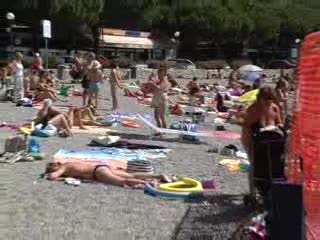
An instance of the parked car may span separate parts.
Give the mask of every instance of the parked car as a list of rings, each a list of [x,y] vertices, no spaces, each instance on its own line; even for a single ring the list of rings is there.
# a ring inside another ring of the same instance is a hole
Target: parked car
[[[166,61],[170,62],[174,62],[176,63],[175,66],[176,69],[185,69],[192,70],[196,69],[196,66],[191,60],[187,59],[169,59]]]
[[[282,60],[274,60],[270,62],[269,61],[268,68],[273,69],[287,69],[296,68],[297,64],[297,62],[293,60],[289,60],[286,59]]]

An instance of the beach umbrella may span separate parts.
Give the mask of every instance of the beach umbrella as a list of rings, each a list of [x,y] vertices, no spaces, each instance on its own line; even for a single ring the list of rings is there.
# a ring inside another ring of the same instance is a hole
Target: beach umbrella
[[[238,71],[240,74],[241,79],[242,79],[251,83],[261,78],[263,69],[255,65],[244,65],[238,69]]]
[[[263,69],[255,65],[245,65],[243,66],[242,66],[238,69],[239,71],[250,72],[262,72],[263,70]]]
[[[244,94],[237,99],[235,100],[238,102],[245,103],[254,102],[256,100],[260,90],[259,89],[255,89],[255,90],[250,91]]]

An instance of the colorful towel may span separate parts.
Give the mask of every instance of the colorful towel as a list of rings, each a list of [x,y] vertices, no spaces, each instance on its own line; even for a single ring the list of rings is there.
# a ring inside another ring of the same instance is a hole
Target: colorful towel
[[[134,150],[115,148],[108,148],[94,147],[89,149],[79,151],[65,150],[60,150],[55,154],[54,158],[74,158],[92,160],[97,160],[101,161],[108,160],[130,161],[137,160],[148,160],[163,159],[167,158],[167,153],[171,151],[167,149],[143,150]]]

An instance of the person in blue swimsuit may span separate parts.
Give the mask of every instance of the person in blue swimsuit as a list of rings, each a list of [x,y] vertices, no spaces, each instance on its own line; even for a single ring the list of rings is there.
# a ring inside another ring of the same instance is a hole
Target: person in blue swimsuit
[[[102,83],[103,77],[102,71],[100,70],[101,66],[101,64],[96,60],[95,59],[92,63],[88,72],[89,84],[89,97],[91,102],[94,103],[94,106],[96,110],[98,107],[98,96],[100,88],[100,84]]]

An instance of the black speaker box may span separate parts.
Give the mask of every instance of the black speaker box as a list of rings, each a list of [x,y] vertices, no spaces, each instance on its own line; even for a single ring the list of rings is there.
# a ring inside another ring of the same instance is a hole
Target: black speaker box
[[[269,214],[268,238],[272,240],[305,240],[305,228],[303,203],[302,192],[302,185],[293,184],[282,182],[273,182],[271,186],[270,199],[270,205],[268,206],[270,215]]]

